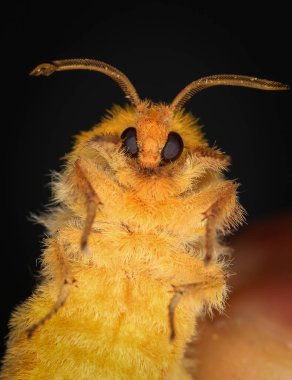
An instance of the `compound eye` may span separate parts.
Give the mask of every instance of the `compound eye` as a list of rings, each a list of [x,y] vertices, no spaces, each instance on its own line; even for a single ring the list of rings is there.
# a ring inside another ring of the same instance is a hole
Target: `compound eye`
[[[161,157],[163,161],[167,162],[172,161],[174,161],[179,158],[183,150],[184,145],[181,137],[178,133],[174,132],[170,132],[166,143],[161,153]]]
[[[129,127],[123,131],[121,135],[121,139],[123,140],[122,145],[126,153],[132,157],[133,157],[137,156],[138,152],[137,138],[136,133],[136,129],[132,127]]]

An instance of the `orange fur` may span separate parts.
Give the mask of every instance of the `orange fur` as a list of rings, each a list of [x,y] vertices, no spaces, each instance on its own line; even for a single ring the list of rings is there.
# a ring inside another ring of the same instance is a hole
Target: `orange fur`
[[[48,377],[56,379],[191,379],[182,363],[186,345],[194,336],[196,317],[212,307],[222,309],[226,292],[224,265],[214,261],[204,266],[207,221],[203,214],[221,199],[220,210],[214,231],[225,231],[242,221],[242,211],[236,199],[236,185],[224,179],[221,173],[229,163],[225,155],[208,147],[194,118],[180,111],[172,117],[164,105],[153,105],[149,102],[137,111],[131,107],[121,108],[116,106],[100,124],[77,137],[74,149],[66,158],[66,168],[53,183],[54,197],[61,205],[54,207],[48,215],[41,218],[51,233],[42,260],[43,279],[32,296],[15,310],[10,323],[11,331],[0,379],[43,379]],[[154,150],[151,161],[146,153],[140,166],[154,168],[150,174],[139,168],[137,162],[126,156],[118,143],[102,140],[102,136],[119,136],[127,127],[136,125],[139,142],[149,144],[149,129],[160,150],[170,129],[182,135],[185,147],[182,155],[177,161],[161,167],[155,167],[157,156]],[[76,170],[77,161],[82,172],[101,202],[95,216],[88,242],[89,254],[85,256],[79,247],[86,216],[86,199],[84,187]],[[71,275],[77,282],[77,287],[72,287],[66,303],[47,321],[36,329],[31,339],[27,339],[26,330],[43,317],[57,300],[64,277],[64,262],[69,262]],[[168,310],[175,288],[183,289],[186,284],[199,284],[184,293],[176,308],[174,318],[176,337],[171,343]],[[215,258],[220,254],[220,244],[216,242]]]
[[[223,309],[226,292],[226,264],[217,258],[227,250],[221,245],[217,234],[225,234],[242,222],[243,213],[236,196],[237,183],[223,179],[223,173],[229,165],[229,157],[214,148],[208,147],[195,118],[181,110],[185,102],[194,94],[208,87],[220,85],[234,85],[269,90],[287,90],[288,86],[277,82],[239,75],[216,75],[202,78],[189,84],[174,99],[170,105],[156,104],[141,100],[129,79],[120,71],[104,62],[90,59],[67,59],[39,65],[30,74],[48,76],[57,71],[72,70],[89,70],[103,73],[116,81],[134,107],[114,107],[99,125],[77,137],[74,149],[67,156],[65,170],[54,178],[53,195],[57,204],[48,214],[38,217],[50,232],[42,258],[42,281],[32,296],[15,310],[10,321],[11,330],[0,376],[2,380],[59,379],[117,379],[190,380],[189,362],[184,359],[187,344],[196,333],[196,318],[212,308]]]

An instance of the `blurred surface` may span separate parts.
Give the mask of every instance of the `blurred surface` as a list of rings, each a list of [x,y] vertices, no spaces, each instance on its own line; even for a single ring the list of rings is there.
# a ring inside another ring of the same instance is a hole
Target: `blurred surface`
[[[292,378],[292,212],[261,220],[248,226],[231,241],[234,251],[234,264],[230,269],[237,275],[230,277],[231,293],[224,316],[215,316],[213,320],[208,319],[200,324],[199,329],[200,333],[196,342],[192,347],[192,353],[197,359],[197,379],[202,380],[235,380],[287,380]]]

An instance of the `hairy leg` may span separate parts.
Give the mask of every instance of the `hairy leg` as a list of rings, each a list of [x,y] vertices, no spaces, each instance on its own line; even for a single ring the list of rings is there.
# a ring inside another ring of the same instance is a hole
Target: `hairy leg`
[[[203,221],[206,220],[205,245],[205,254],[204,261],[206,265],[212,261],[217,260],[217,256],[215,252],[215,248],[217,240],[217,230],[221,229],[223,231],[235,222],[240,221],[241,210],[239,206],[236,201],[235,197],[237,185],[232,183],[228,183],[218,194],[217,198],[207,209],[203,214]]]
[[[66,257],[66,254],[63,247],[56,241],[54,244],[54,253],[55,251],[57,261],[59,264],[60,273],[59,273],[61,285],[58,297],[56,301],[46,315],[27,329],[28,338],[31,338],[35,331],[54,315],[58,312],[58,311],[65,303],[70,293],[72,286],[73,285],[77,286],[77,280],[73,276],[71,270],[70,265]]]
[[[86,199],[86,210],[87,208],[86,218],[82,235],[80,243],[81,249],[85,254],[89,251],[87,246],[88,240],[91,230],[93,224],[95,219],[97,207],[103,204],[102,203],[99,198],[87,177],[82,169],[81,165],[81,161],[82,160],[78,159],[75,164],[76,175],[77,175],[84,192]]]

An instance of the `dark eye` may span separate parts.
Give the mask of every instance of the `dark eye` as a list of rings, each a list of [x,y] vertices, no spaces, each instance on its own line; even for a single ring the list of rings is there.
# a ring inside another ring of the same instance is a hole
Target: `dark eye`
[[[122,132],[121,137],[121,138],[123,141],[122,146],[128,154],[132,157],[133,157],[137,156],[138,152],[137,138],[136,135],[136,129],[132,127],[130,127],[128,128]]]
[[[161,158],[166,162],[173,161],[177,159],[181,154],[183,150],[183,145],[184,147],[183,141],[181,137],[178,133],[174,132],[170,132],[166,143],[161,153]]]

